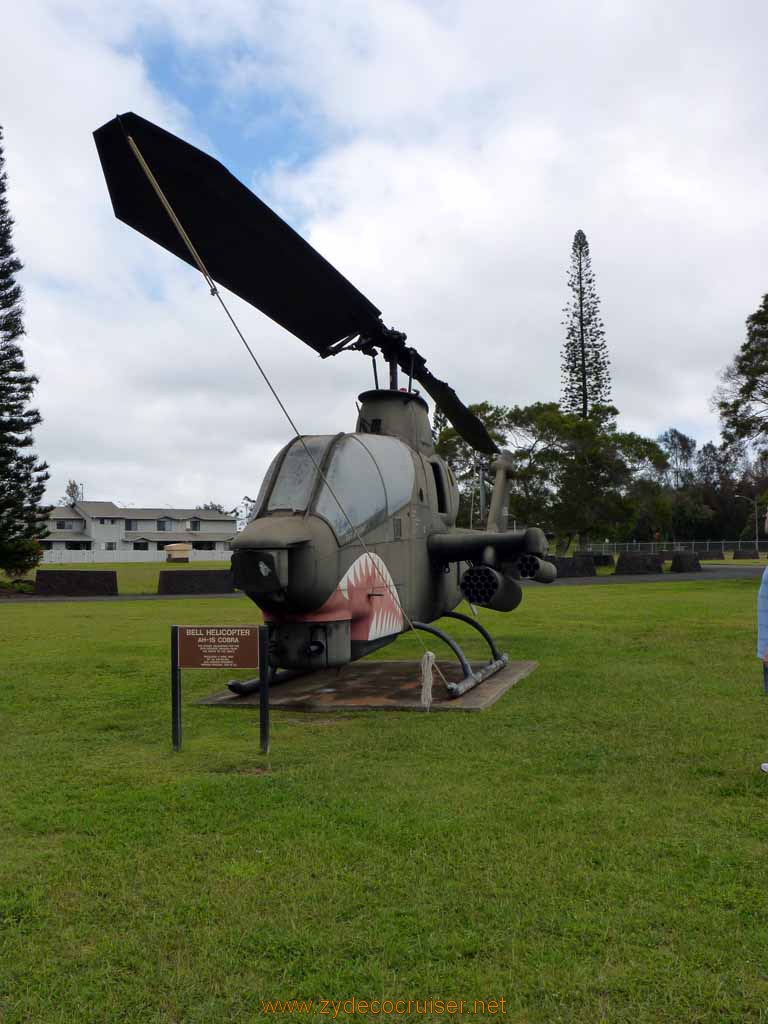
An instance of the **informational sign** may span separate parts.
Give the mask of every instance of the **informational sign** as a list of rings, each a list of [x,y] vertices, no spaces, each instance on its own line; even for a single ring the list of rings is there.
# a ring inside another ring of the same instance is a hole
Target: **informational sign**
[[[258,636],[259,626],[178,626],[178,668],[221,669],[259,668],[259,645]]]
[[[259,668],[260,743],[263,754],[269,754],[269,688],[271,671],[268,656],[268,627],[262,626],[175,626],[171,626],[171,708],[173,749],[177,752],[181,751],[182,735],[182,669],[222,669]]]

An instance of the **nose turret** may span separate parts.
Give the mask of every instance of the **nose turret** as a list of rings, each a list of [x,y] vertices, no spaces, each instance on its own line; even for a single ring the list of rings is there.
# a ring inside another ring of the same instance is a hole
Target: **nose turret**
[[[337,577],[337,544],[329,526],[317,516],[273,514],[256,519],[239,534],[233,542],[232,566],[235,586],[244,592],[265,611],[290,608],[293,613],[310,611],[320,606],[333,592]]]

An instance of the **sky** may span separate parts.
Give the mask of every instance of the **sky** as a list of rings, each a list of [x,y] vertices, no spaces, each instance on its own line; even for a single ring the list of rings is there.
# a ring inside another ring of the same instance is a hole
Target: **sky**
[[[437,376],[450,381],[466,404],[485,400],[508,405],[558,400],[570,247],[578,228],[589,238],[621,428],[655,436],[672,425],[706,443],[720,433],[710,400],[720,372],[744,340],[744,322],[768,290],[766,174],[768,97],[763,43],[768,36],[768,7],[762,1],[596,0],[587,5],[542,1],[263,0],[28,0],[5,10],[0,102],[15,248],[23,263],[27,365],[39,377],[37,451],[50,465],[49,501],[57,502],[70,478],[83,484],[85,497],[125,505],[191,507],[215,500],[229,508],[258,490],[265,467],[292,432],[200,275],[114,218],[91,134],[116,114],[131,110],[210,152],[279,213],[382,310],[385,324],[404,330]],[[226,300],[302,434],[354,430],[356,395],[372,386],[371,363],[353,352],[326,361],[237,297]]]

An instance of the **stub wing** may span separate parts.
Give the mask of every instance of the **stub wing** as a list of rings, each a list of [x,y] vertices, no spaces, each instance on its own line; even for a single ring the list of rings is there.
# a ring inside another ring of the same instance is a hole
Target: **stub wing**
[[[538,528],[533,527],[526,530],[500,532],[492,531],[456,531],[431,535],[427,541],[430,558],[434,564],[447,564],[460,561],[466,561],[500,568],[506,573],[511,571],[524,578],[530,578],[540,582],[553,582],[558,575],[554,565],[546,560],[548,546],[545,534]]]

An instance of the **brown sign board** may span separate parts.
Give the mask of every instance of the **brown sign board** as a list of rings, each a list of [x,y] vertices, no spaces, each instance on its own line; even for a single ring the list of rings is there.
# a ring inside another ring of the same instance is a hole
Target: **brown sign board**
[[[258,626],[178,626],[178,668],[234,669],[243,668],[258,668],[259,664]]]

